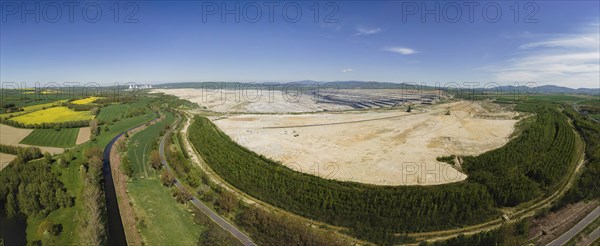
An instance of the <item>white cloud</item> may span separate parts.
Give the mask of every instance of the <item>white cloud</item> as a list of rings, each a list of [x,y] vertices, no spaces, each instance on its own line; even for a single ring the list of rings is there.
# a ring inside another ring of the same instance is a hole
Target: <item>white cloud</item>
[[[598,47],[599,43],[598,36],[588,35],[583,35],[579,36],[570,36],[572,37],[567,36],[561,37],[539,42],[528,43],[520,46],[521,49],[527,49],[543,47],[547,47],[552,48],[552,47],[575,48],[593,48]]]
[[[354,71],[350,68],[345,68],[347,69],[344,69],[340,72],[346,73]]]
[[[382,29],[380,28],[370,28],[358,27],[355,35],[369,35],[376,34],[382,31]]]
[[[573,34],[553,35],[553,37],[535,42],[526,43],[518,47],[523,52],[519,52],[520,56],[508,60],[504,65],[498,66],[489,66],[486,70],[492,72],[496,80],[500,82],[537,82],[548,83],[576,88],[581,87],[586,87],[597,88],[600,80],[600,34],[597,29],[574,35]]]
[[[405,55],[409,55],[418,53],[419,52],[413,49],[402,47],[385,47],[383,50],[400,54]]]

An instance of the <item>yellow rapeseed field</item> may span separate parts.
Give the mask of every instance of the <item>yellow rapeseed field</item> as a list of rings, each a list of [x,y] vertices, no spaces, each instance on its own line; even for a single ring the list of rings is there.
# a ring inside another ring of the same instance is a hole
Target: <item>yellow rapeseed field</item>
[[[40,110],[13,118],[10,119],[25,124],[53,123],[73,121],[86,120],[90,120],[95,117],[88,111],[75,111],[66,107],[54,107],[49,109]]]
[[[71,102],[74,104],[88,104],[94,102],[96,100],[102,98],[100,97],[95,97],[94,96],[86,98],[73,101]]]
[[[59,105],[62,103],[66,102],[68,100],[61,100],[57,101],[48,103],[40,104],[22,107],[23,111],[8,113],[0,114],[0,118],[8,118],[20,115],[23,115],[34,111],[41,110],[45,108],[48,108]]]

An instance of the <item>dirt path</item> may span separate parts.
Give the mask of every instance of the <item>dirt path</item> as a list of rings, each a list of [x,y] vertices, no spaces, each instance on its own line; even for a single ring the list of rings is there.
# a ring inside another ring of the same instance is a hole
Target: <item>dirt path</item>
[[[121,162],[120,155],[121,154],[117,147],[125,143],[126,139],[123,134],[115,143],[112,148],[110,154],[110,159],[111,167],[115,189],[118,201],[119,210],[122,220],[128,245],[143,245],[142,239],[137,228],[137,222],[133,208],[129,201],[129,197],[127,193],[127,182],[128,178],[121,170],[120,166]],[[161,117],[150,122],[128,131],[128,135],[131,136],[138,132],[143,130],[147,127],[156,123],[164,119],[163,114]]]

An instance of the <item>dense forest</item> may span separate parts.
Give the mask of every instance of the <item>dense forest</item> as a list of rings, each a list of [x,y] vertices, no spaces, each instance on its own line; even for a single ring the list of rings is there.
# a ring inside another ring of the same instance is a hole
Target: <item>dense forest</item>
[[[548,104],[523,105],[520,110],[530,110],[537,114],[518,137],[499,149],[487,152],[476,157],[464,157],[463,169],[469,174],[468,180],[473,182],[480,183],[486,186],[498,206],[513,206],[523,202],[528,201],[541,194],[541,192],[551,190],[568,172],[576,151],[575,146],[576,136],[570,125],[566,116]]]
[[[45,216],[49,213],[61,207],[67,207],[73,205],[73,198],[68,195],[63,185],[53,173],[47,159],[41,159],[29,162],[36,154],[26,151],[22,151],[17,156],[2,172],[0,176],[0,204],[3,205],[2,209],[8,217],[21,215],[26,217],[35,216]],[[38,150],[37,158],[41,157]]]
[[[469,181],[435,186],[376,186],[358,183],[327,180],[294,171],[284,166],[256,154],[236,144],[225,134],[220,131],[206,117],[197,117],[190,129],[190,140],[211,168],[229,182],[250,195],[279,207],[310,218],[350,228],[355,235],[377,242],[391,233],[426,231],[454,228],[485,221],[499,215],[498,206],[512,206],[531,199],[555,187],[564,177],[573,159],[575,135],[565,116],[551,104],[519,106],[520,111],[536,112],[523,127],[522,133],[503,147],[475,157],[466,157],[464,166],[469,176]]]
[[[40,159],[42,156],[40,149],[35,147],[25,147],[5,145],[0,145],[0,152],[12,154],[17,156],[7,167],[2,170],[2,175],[0,175],[0,213],[4,213],[8,217],[42,217],[62,207],[69,207],[73,205],[74,200],[68,193],[64,186],[58,179],[52,171],[50,165],[53,161],[50,154],[46,153],[45,158]],[[52,225],[51,233],[58,233],[62,227],[61,225]]]
[[[600,124],[594,122],[588,119],[569,108],[565,112],[572,120],[576,128],[586,141],[586,149],[585,153],[588,162],[584,167],[580,176],[577,182],[569,191],[561,201],[558,207],[566,203],[576,202],[586,199],[594,199],[600,197]]]
[[[190,130],[190,139],[210,166],[229,182],[253,196],[290,211],[315,219],[351,228],[357,233],[366,237],[377,231],[420,231],[442,229],[480,222],[499,215],[493,208],[493,200],[483,185],[464,182],[439,186],[422,187],[418,186],[378,186],[322,179],[314,176],[297,172],[248,151],[235,144],[224,134],[216,129],[208,119],[198,116]]]

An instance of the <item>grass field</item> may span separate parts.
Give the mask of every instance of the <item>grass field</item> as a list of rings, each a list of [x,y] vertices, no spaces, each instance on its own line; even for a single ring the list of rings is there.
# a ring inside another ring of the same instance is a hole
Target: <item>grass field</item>
[[[196,245],[201,234],[206,228],[195,223],[192,214],[188,211],[188,207],[179,203],[172,197],[170,189],[162,185],[160,181],[155,177],[151,178],[139,179],[128,183],[128,193],[132,199],[136,215],[139,219],[138,228],[141,232],[144,242],[150,245],[166,245],[175,243],[179,245]]]
[[[44,231],[47,230],[47,226],[54,224],[61,224],[63,227],[63,231],[68,232],[73,232],[75,229],[75,223],[72,223],[73,219],[77,217],[77,207],[70,207],[66,208],[61,208],[52,212],[45,218],[27,218],[27,240],[30,241],[41,240],[45,238]],[[56,245],[75,245],[78,239],[78,235],[70,233],[62,233],[54,243]]]
[[[63,128],[58,131],[54,129],[36,129],[26,137],[19,142],[22,144],[34,145],[38,146],[61,147],[70,147],[74,146],[79,132],[79,128]]]
[[[84,104],[88,104],[92,103],[98,99],[102,98],[101,97],[97,97],[91,96],[93,97],[90,97],[82,99],[72,101],[71,103],[76,104],[80,104],[78,105]]]
[[[109,130],[107,133],[103,128],[101,136],[97,137],[97,141],[94,142],[93,145],[104,146],[115,136],[120,133],[128,129],[144,123],[149,121],[156,117],[156,113],[149,113],[142,115],[138,116],[121,120],[112,125],[109,125]]]
[[[557,94],[540,94],[528,95],[523,93],[519,94],[511,92],[504,92],[500,95],[494,94],[495,93],[490,93],[484,96],[480,95],[475,95],[475,99],[495,99],[499,101],[519,101],[519,100],[547,102],[572,102],[584,100],[592,98],[591,96],[579,95]]]
[[[125,104],[115,104],[117,105],[112,105],[101,108],[97,118],[100,121],[111,122],[113,119],[117,119],[127,112],[127,110],[132,106]]]
[[[93,119],[95,117],[88,111],[76,111],[72,110],[67,107],[54,107],[37,111],[20,116],[12,118],[12,120],[25,124],[55,123],[72,121],[89,120]]]
[[[167,113],[165,119],[153,125],[134,135],[130,140],[128,146],[128,153],[127,153],[134,171],[133,178],[143,178],[147,177],[151,174],[152,170],[148,162],[152,148],[152,145],[158,141],[160,133],[165,126],[173,123],[175,118],[171,113]]]
[[[97,119],[102,122],[110,122],[125,117],[129,110],[141,108],[148,108],[148,104],[151,100],[147,98],[143,98],[138,101],[132,103],[124,104],[115,104],[111,105],[101,108],[99,113]]]
[[[148,162],[149,156],[153,146],[160,138],[160,133],[165,126],[173,123],[175,119],[174,115],[170,113],[165,113],[165,119],[133,135],[129,141],[128,148],[128,156],[134,170],[134,178],[127,184],[128,192],[134,207],[135,214],[139,218],[137,226],[145,243],[152,245],[159,245],[172,244],[174,241],[181,245],[193,245],[197,244],[199,238],[205,227],[194,222],[194,218],[186,205],[179,204],[172,196],[170,189],[162,185],[157,175],[150,166]]]

